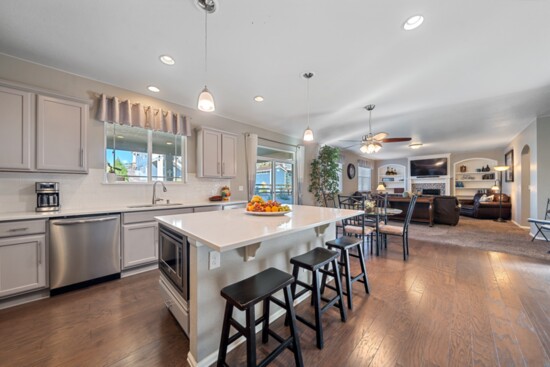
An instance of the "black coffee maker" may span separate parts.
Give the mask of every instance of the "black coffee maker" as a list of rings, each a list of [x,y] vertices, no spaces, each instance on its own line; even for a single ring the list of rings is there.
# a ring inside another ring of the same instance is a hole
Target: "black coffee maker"
[[[37,196],[37,203],[36,210],[37,212],[52,211],[56,211],[60,209],[59,198],[59,182],[35,182],[35,189]]]

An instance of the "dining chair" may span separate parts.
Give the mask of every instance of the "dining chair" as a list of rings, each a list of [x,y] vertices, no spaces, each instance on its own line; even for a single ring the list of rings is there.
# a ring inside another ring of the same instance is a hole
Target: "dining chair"
[[[365,220],[365,215],[363,214],[349,218],[343,220],[343,236],[353,236],[361,238],[363,244],[363,248],[365,248],[365,240],[370,236],[370,244],[372,249],[373,243],[373,235],[375,232],[375,228],[366,225]],[[341,209],[360,210],[365,211],[365,207],[364,203],[365,199],[363,196],[346,196],[338,195],[339,206]]]
[[[546,241],[550,243],[550,238],[543,232],[546,231],[550,231],[550,198],[548,198],[547,202],[545,215],[544,220],[540,220],[534,219],[529,218],[528,221],[535,224],[537,230],[536,234],[532,237],[532,243],[538,235],[541,234]]]
[[[403,226],[385,225],[379,225],[379,233],[383,238],[383,242],[387,248],[387,235],[400,236],[402,237],[403,251],[403,260],[406,261],[408,257],[409,253],[408,234],[408,229],[412,216],[416,202],[418,196],[413,195],[410,201],[405,218]]]

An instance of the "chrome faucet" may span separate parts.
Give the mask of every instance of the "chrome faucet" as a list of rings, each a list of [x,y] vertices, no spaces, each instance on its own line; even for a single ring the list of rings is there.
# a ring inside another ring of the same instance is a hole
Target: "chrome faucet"
[[[165,186],[163,182],[159,181],[155,181],[153,185],[153,192],[152,203],[153,205],[157,203],[158,201],[162,201],[164,199],[160,198],[156,198],[156,186],[159,182],[161,184],[163,188],[163,192],[167,192],[167,188]]]

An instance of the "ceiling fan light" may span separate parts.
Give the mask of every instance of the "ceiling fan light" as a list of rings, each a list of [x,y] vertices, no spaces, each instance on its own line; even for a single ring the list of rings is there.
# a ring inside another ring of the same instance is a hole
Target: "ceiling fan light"
[[[419,149],[424,145],[421,143],[411,143],[410,145],[409,143],[409,148],[414,149]]]
[[[308,126],[306,130],[304,131],[303,140],[307,142],[313,141],[314,139],[313,131],[311,130],[309,126]]]
[[[212,95],[209,91],[206,86],[205,86],[201,93],[200,93],[198,101],[198,109],[205,112],[211,112],[215,111],[215,107],[214,100]]]
[[[362,144],[360,148],[360,151],[363,153],[368,153],[368,148],[366,144]]]
[[[379,143],[377,142],[373,144],[374,148],[374,153],[377,153],[382,147],[383,146]]]

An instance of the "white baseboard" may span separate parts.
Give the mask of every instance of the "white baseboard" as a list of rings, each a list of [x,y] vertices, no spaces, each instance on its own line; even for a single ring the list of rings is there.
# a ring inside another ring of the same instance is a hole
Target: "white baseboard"
[[[16,296],[7,297],[6,299],[0,300],[0,310],[3,309],[20,305],[42,299],[50,298],[49,289],[41,290]]]
[[[523,229],[530,229],[530,226],[525,226],[518,223],[514,220],[511,220],[512,223],[519,227]]]

